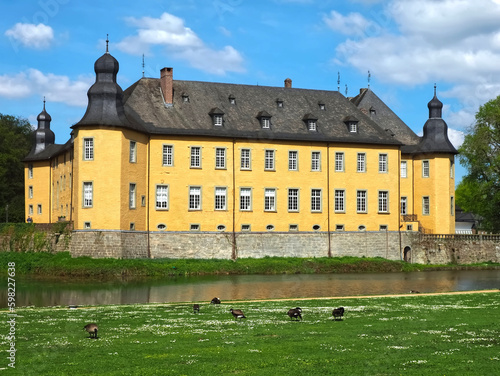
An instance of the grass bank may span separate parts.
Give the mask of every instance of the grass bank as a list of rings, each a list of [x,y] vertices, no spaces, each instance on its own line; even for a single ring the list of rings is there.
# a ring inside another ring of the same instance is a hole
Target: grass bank
[[[235,261],[218,259],[212,260],[178,259],[95,259],[88,257],[80,257],[72,258],[69,253],[64,252],[53,254],[45,252],[28,252],[24,253],[10,252],[0,252],[0,265],[6,265],[10,262],[15,262],[17,275],[44,277],[91,277],[104,279],[113,278],[184,276],[238,274],[285,274],[341,273],[360,272],[389,272],[455,269],[488,269],[500,267],[498,264],[485,264],[461,266],[457,265],[427,265],[411,264],[399,261],[392,261],[381,258],[358,258],[354,257],[322,258],[294,258],[268,257],[257,259],[248,258]],[[0,275],[6,275],[7,268],[0,268]]]
[[[496,318],[500,309],[499,292],[474,294],[384,297],[331,300],[325,299],[291,301],[225,302],[217,306],[202,302],[199,315],[192,312],[192,303],[86,307],[75,309],[61,308],[23,308],[17,310],[15,339],[17,375],[79,375],[88,374],[111,375],[201,375],[224,374],[253,375],[299,374],[310,375],[457,375],[496,375],[500,366],[500,327]],[[8,349],[9,343],[6,337],[9,327],[5,311],[0,313],[0,340],[2,349]],[[95,321],[99,326],[98,339],[89,339],[82,326]],[[303,309],[303,321],[291,321],[285,313],[296,305]],[[345,315],[342,321],[332,321],[332,308],[345,306]],[[229,312],[229,308],[242,309],[247,316],[247,320],[235,321]],[[0,362],[0,368],[9,368],[6,355]]]

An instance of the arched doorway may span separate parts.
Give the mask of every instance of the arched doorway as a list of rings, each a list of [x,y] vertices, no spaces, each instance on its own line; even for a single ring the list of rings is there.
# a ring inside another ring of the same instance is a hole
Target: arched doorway
[[[406,262],[411,262],[411,248],[410,246],[406,246],[404,249],[403,255],[405,263]]]

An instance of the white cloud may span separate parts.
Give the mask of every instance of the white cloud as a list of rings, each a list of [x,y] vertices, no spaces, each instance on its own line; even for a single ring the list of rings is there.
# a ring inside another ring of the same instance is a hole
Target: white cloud
[[[5,35],[9,37],[13,43],[20,44],[26,47],[38,49],[44,49],[50,46],[54,38],[54,33],[51,27],[40,23],[39,25],[24,23],[17,23],[10,29],[5,32]]]
[[[448,137],[450,141],[457,150],[460,147],[464,141],[464,137],[465,135],[463,131],[456,130],[451,128],[448,128]]]
[[[216,50],[209,47],[197,36],[195,32],[185,25],[182,19],[168,13],[164,13],[158,18],[144,17],[139,19],[135,18],[127,18],[127,23],[132,26],[137,27],[137,34],[132,36],[127,37],[117,44],[117,48],[122,51],[131,54],[139,55],[148,52],[151,46],[162,46],[166,48],[169,54],[177,58],[185,60],[192,66],[198,69],[221,75],[227,72],[244,72],[243,58],[239,52],[231,46],[226,46],[222,49]]]
[[[66,76],[59,76],[51,73],[47,74],[35,69],[28,69],[27,71],[21,72],[14,76],[4,75],[0,76],[0,97],[19,99],[17,98],[26,98],[33,95],[45,96],[48,101],[64,103],[72,106],[85,107],[87,104],[87,98],[86,94],[93,81],[93,77],[79,77],[77,81],[72,81]]]
[[[333,30],[341,33],[345,35],[356,35],[360,36],[364,35],[366,31],[374,23],[364,18],[360,13],[350,13],[349,15],[345,16],[334,10],[327,16],[326,14],[323,18],[323,20],[328,27]]]

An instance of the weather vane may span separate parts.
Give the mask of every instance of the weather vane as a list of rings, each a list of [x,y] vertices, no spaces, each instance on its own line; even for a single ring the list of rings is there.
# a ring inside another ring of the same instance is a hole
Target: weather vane
[[[370,87],[370,81],[371,75],[369,69],[368,71],[368,90]]]
[[[348,86],[349,85],[345,84],[345,95],[347,98],[348,90]]]
[[[106,45],[106,53],[109,53],[108,47],[109,41],[109,34],[107,34]]]
[[[338,78],[337,82],[338,86],[338,92],[340,92],[340,72],[338,72]]]
[[[144,53],[142,56],[142,76],[144,79],[145,75],[145,66]]]

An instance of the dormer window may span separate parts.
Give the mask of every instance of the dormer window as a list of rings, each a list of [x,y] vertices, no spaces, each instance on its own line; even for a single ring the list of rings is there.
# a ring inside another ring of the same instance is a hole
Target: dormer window
[[[312,114],[308,113],[303,117],[303,121],[306,123],[308,131],[315,132],[317,131],[317,117]]]
[[[265,111],[261,111],[257,116],[258,120],[259,119],[261,126],[262,129],[270,129],[271,121],[270,123],[271,115]]]
[[[318,102],[319,109],[323,111],[327,108],[326,107],[324,103],[322,102]]]
[[[372,107],[374,106],[370,107],[369,112],[370,112],[370,116],[372,116],[376,115],[376,111],[374,107]]]
[[[222,127],[223,125],[223,115],[224,115],[223,111],[218,108],[213,108],[209,113],[209,114],[212,118],[213,125],[218,127]]]
[[[189,102],[189,95],[185,93],[183,93],[182,96],[182,102],[186,102],[185,103]]]
[[[350,133],[357,133],[358,131],[358,119],[352,116],[347,116],[344,120],[344,122],[346,125]]]
[[[231,94],[228,98],[229,99],[229,103],[232,105],[236,105],[236,100],[235,96]]]
[[[282,108],[284,107],[284,103],[282,99],[278,98],[277,100],[276,98],[276,103],[278,108]]]

